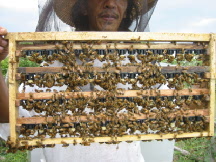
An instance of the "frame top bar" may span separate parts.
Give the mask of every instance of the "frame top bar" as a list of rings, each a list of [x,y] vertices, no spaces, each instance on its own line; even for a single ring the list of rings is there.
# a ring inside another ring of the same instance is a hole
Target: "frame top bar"
[[[187,42],[185,41],[194,42],[201,42],[210,41],[211,35],[213,34],[207,34],[185,33],[167,33],[137,32],[20,32],[16,33],[10,33],[9,32],[5,39],[14,39],[17,41],[40,41],[57,40],[61,41],[62,40],[79,40],[86,41],[92,40],[101,41],[99,40],[108,41],[168,41]]]

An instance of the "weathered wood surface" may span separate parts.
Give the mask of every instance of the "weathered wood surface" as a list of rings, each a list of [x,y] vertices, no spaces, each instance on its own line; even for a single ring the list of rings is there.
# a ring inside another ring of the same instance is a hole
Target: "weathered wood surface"
[[[138,136],[139,135],[125,135],[121,137],[100,137],[90,138],[86,138],[86,141],[91,140],[95,140],[93,141],[97,143],[100,142],[105,142],[124,141],[140,141],[157,140],[170,139],[183,138],[202,137],[209,136],[209,133],[205,131],[206,132],[201,132],[185,133],[179,134],[175,133],[171,134],[146,134]],[[62,144],[62,142],[68,143],[69,144],[78,143],[82,143],[84,139],[76,137],[72,137],[70,138],[50,138],[42,139],[44,140],[38,139],[28,140],[28,145],[37,145],[37,143],[46,144]],[[20,144],[21,146],[25,146],[26,140],[20,140]]]
[[[175,41],[184,42],[188,41],[197,42],[206,42],[210,41],[211,34],[206,34],[184,33],[159,33],[137,32],[114,32],[116,33],[110,32],[26,32],[22,33],[8,33],[6,39],[11,38],[15,39],[17,41],[41,41],[54,40],[52,41],[59,40],[79,40],[86,41],[95,40],[102,41],[100,40],[107,41]]]
[[[209,106],[210,112],[210,124],[209,129],[211,137],[212,136],[214,135],[214,131],[215,127],[214,129],[215,113],[215,88],[216,80],[215,82],[216,77],[215,79],[216,67],[216,36],[215,34],[211,36],[210,47],[209,46],[210,50],[209,48],[211,54],[210,57],[210,70],[211,74],[210,87],[210,108]]]
[[[178,44],[172,43],[151,43],[147,44],[142,42],[140,43],[134,42],[136,43],[103,43],[99,44],[99,45],[95,43],[94,44],[90,44],[91,49],[106,49],[106,45],[109,44],[109,49],[126,49],[126,50],[131,48],[131,44],[133,47],[133,49],[205,49],[207,46],[200,45],[196,43],[176,43]],[[55,44],[47,43],[45,44],[29,44],[25,45],[21,44],[17,46],[17,50],[55,50],[56,48]],[[81,44],[79,43],[74,43],[73,45],[73,49],[82,49]],[[60,44],[58,48],[62,50],[64,46]],[[17,56],[19,56],[18,54]]]
[[[159,91],[151,90],[142,90],[144,91],[138,90],[127,90],[120,92],[125,94],[118,94],[114,96],[119,97],[138,97],[153,96],[157,96],[159,93],[161,97],[162,96],[176,96],[177,94],[180,96],[200,95],[205,94],[209,94],[209,89],[203,89],[192,89],[192,91],[188,89],[178,90],[168,89],[164,89]],[[55,99],[61,98],[63,94],[65,97],[65,99],[75,98],[79,98],[80,96],[85,97],[91,97],[96,98],[106,96],[106,94],[110,94],[108,92],[104,91],[100,91],[98,92],[61,92],[57,93],[53,92],[47,93],[17,93],[17,99],[20,100],[25,100],[32,99],[36,100],[43,99],[52,99],[52,98],[55,93]]]
[[[16,122],[18,115],[18,108],[16,107],[15,106],[16,95],[17,91],[17,87],[18,87],[17,83],[15,79],[16,68],[18,67],[18,63],[16,59],[15,58],[16,45],[15,38],[14,40],[13,38],[9,40],[9,112],[10,130],[10,137],[11,141],[15,142],[18,136],[17,132],[16,131]]]
[[[18,125],[23,124],[36,124],[47,123],[47,122],[51,123],[51,122],[55,123],[55,121],[54,117],[26,117],[22,118],[18,118],[17,120],[17,123]],[[78,122],[76,121],[83,122],[87,122],[104,119],[104,115],[97,115],[95,116],[93,115],[88,117],[86,116],[66,116],[60,121],[63,123]],[[184,115],[179,112],[180,113],[171,113],[167,116],[171,118],[177,116],[181,116],[181,115],[185,117],[196,116],[204,116],[208,117],[209,115],[209,110],[207,109],[204,109],[200,110],[188,110],[183,113],[185,113]],[[155,119],[155,116],[158,114],[154,113],[145,114],[139,113],[141,114],[135,114],[130,117],[127,118],[131,120],[150,119]],[[120,114],[119,115],[119,119],[125,119],[125,116]],[[107,121],[112,120],[111,117],[106,117]],[[57,118],[58,120],[58,117]]]

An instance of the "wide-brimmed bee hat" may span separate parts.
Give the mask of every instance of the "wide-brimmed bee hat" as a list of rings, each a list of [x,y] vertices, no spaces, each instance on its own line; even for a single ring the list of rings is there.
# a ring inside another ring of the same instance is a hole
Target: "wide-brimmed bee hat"
[[[39,1],[39,18],[38,23],[36,29],[37,33],[39,31],[60,31],[64,30],[63,27],[66,24],[71,27],[75,27],[77,31],[87,31],[89,30],[84,27],[87,23],[88,25],[88,20],[86,16],[82,17],[82,13],[81,12],[82,10],[85,6],[86,0],[46,0],[46,2],[42,1]],[[119,31],[138,31],[140,32],[145,31],[149,31],[149,29],[148,24],[150,19],[158,0],[127,0],[128,2],[127,15],[122,22]],[[134,23],[132,25],[132,22],[136,22]],[[61,23],[63,22],[64,24]]]
[[[74,22],[72,20],[73,14],[72,9],[77,2],[78,0],[54,0],[54,10],[58,17],[64,22],[69,25],[74,26]],[[139,15],[145,14],[147,12],[154,6],[155,6],[157,0],[132,0],[135,1],[137,8],[139,11]],[[134,18],[136,17],[135,15]]]

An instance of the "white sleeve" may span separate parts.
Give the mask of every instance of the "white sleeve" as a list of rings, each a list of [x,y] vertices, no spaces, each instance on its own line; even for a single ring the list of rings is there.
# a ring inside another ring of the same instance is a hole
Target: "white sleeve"
[[[8,140],[7,139],[10,134],[10,124],[8,123],[0,123],[0,137],[4,139],[4,140]],[[29,117],[35,114],[34,112],[30,112],[26,110],[24,110],[21,106],[19,109],[19,117]],[[34,89],[30,88],[25,89],[29,92],[30,92]],[[20,85],[19,90],[21,87]]]
[[[0,137],[4,139],[5,140],[7,140],[7,138],[9,135],[9,129],[10,131],[9,127],[9,123],[0,123]]]
[[[4,139],[4,140],[8,140],[7,139],[10,133],[10,124],[8,123],[0,123],[0,137]],[[28,113],[28,111],[21,108],[19,108],[19,116],[22,117],[22,116],[25,117],[30,117],[31,115],[29,111]]]

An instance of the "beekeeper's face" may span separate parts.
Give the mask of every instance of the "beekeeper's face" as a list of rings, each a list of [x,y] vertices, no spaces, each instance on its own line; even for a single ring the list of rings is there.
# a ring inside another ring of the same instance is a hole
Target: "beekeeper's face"
[[[126,0],[88,0],[87,3],[87,13],[89,21],[89,27],[90,31],[118,31],[120,25],[122,21],[126,14],[126,10],[128,5],[128,1]]]

